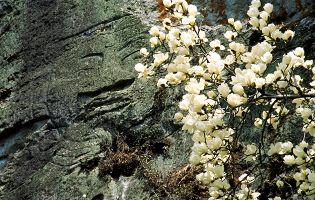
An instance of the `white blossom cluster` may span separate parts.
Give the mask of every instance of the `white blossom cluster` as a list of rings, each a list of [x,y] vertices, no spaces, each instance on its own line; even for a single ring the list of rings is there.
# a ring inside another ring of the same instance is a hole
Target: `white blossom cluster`
[[[228,21],[233,31],[227,31],[223,36],[229,41],[229,45],[224,47],[219,40],[208,41],[205,32],[201,30],[196,19],[199,14],[196,6],[190,5],[184,0],[163,0],[164,6],[170,10],[176,22],[168,18],[163,20],[164,31],[155,26],[150,29],[150,42],[153,49],[150,54],[145,48],[140,50],[140,54],[145,57],[153,54],[154,61],[148,66],[139,63],[134,67],[139,73],[139,78],[145,80],[155,73],[154,68],[167,70],[167,74],[157,82],[157,87],[165,87],[186,82],[185,89],[186,93],[178,106],[184,113],[176,113],[174,118],[183,123],[183,129],[191,133],[194,144],[191,148],[190,162],[195,165],[203,165],[205,171],[196,177],[198,181],[210,185],[210,199],[257,199],[261,194],[250,186],[256,178],[248,171],[237,177],[227,173],[225,169],[231,162],[233,145],[237,144],[236,127],[227,122],[226,118],[234,118],[245,124],[245,115],[249,112],[251,106],[261,105],[265,109],[255,120],[253,124],[262,130],[263,135],[266,127],[271,127],[276,131],[280,125],[280,119],[290,112],[285,104],[289,101],[296,104],[296,114],[302,117],[304,125],[303,131],[315,137],[315,118],[314,113],[315,81],[310,82],[306,88],[301,76],[295,74],[298,67],[310,72],[315,80],[315,69],[312,60],[305,60],[303,48],[299,47],[289,52],[284,51],[282,58],[275,59],[272,53],[275,48],[281,48],[293,40],[294,32],[288,29],[283,34],[277,26],[269,22],[274,5],[267,3],[261,8],[261,0],[253,0],[247,13],[250,18],[249,23],[264,35],[265,40],[249,48],[244,39],[244,44],[234,41],[241,33],[244,24],[231,18]],[[284,163],[289,166],[297,166],[300,171],[293,175],[299,188],[298,193],[315,197],[315,172],[313,167],[315,150],[315,143],[310,150],[307,143],[303,141],[294,148],[290,141],[282,143],[271,144],[268,151],[262,152],[263,140],[259,145],[253,144],[248,145],[244,153],[246,162],[262,162],[262,159],[276,155],[282,156]],[[238,179],[237,189],[231,189],[227,176]],[[194,66],[191,65],[193,58],[199,60],[199,64]],[[164,48],[167,52],[154,51],[159,47]],[[280,179],[277,183],[279,188],[284,185]],[[280,197],[272,197],[271,199],[280,199]]]

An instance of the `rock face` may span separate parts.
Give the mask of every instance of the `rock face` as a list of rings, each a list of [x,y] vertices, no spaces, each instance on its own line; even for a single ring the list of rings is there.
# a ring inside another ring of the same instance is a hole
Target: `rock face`
[[[202,186],[197,190],[193,190],[191,185],[185,189],[185,183],[193,182],[198,169],[188,164],[191,142],[189,134],[181,131],[181,126],[173,120],[173,114],[178,110],[177,103],[183,94],[178,86],[168,90],[155,88],[156,80],[151,79],[144,83],[138,80],[133,66],[141,59],[139,53],[140,48],[148,46],[148,25],[157,24],[162,12],[161,1],[116,0],[98,0],[90,1],[68,0],[0,0],[0,145],[0,181],[0,199],[150,199],[172,198],[183,199],[198,195],[206,197],[207,189]],[[303,19],[299,22],[291,24],[299,36],[292,45],[305,46],[307,59],[314,59],[314,43],[315,17],[308,13],[315,6],[312,1],[291,4],[287,1],[276,5],[277,16],[284,17],[288,22]],[[195,1],[199,7],[206,5],[211,12],[206,17],[208,25],[222,22],[226,17],[221,16],[235,17],[239,12],[246,13],[248,3],[226,1],[213,3],[205,1]],[[163,186],[163,182],[174,186],[173,192]],[[286,16],[280,12],[281,6],[285,8]],[[180,180],[183,186],[175,186]],[[216,11],[221,15],[216,17]]]
[[[227,19],[231,17],[241,21],[248,19],[247,12],[248,8],[251,4],[251,0],[244,1],[230,0],[191,0],[192,3],[196,5],[200,10],[206,8],[206,10],[202,13],[205,18],[205,23],[203,24],[210,25],[227,24]],[[286,23],[295,21],[303,18],[311,13],[315,8],[314,1],[310,0],[298,0],[294,1],[276,0],[261,0],[261,4],[262,6],[267,3],[271,3],[274,7],[273,13],[271,17],[274,22],[280,23],[284,22]]]

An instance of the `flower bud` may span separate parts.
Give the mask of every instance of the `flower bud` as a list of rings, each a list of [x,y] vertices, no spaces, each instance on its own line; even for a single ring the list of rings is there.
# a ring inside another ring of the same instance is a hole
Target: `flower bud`
[[[269,17],[269,13],[265,11],[262,11],[260,14],[260,16],[263,20],[268,21],[270,16]]]
[[[151,46],[153,47],[157,46],[158,42],[158,39],[155,37],[151,37],[150,40]]]
[[[221,83],[221,85],[217,88],[219,92],[222,96],[226,98],[228,95],[230,90],[229,89],[228,85],[225,83]]]
[[[195,17],[196,19],[197,15],[197,7],[194,5],[188,5],[188,9],[189,15],[191,15]]]
[[[229,24],[234,25],[234,18],[229,18],[228,21]]]
[[[261,5],[261,4],[260,0],[252,0],[251,5],[250,7],[254,7],[258,9]]]
[[[159,36],[159,31],[157,27],[155,26],[151,28],[149,32],[151,34],[149,35],[155,36]]]
[[[250,17],[258,17],[259,13],[258,9],[253,7],[251,8],[247,11],[247,15]]]
[[[251,25],[257,28],[258,28],[259,24],[259,21],[257,17],[252,17],[249,22]]]
[[[262,30],[263,34],[267,36],[269,36],[270,31],[268,27],[263,27]]]
[[[178,121],[182,119],[183,118],[183,114],[179,112],[178,112],[174,115],[174,119],[178,120]]]
[[[278,187],[279,188],[283,186],[284,186],[284,182],[280,180],[279,179],[276,183],[276,184]]]
[[[267,13],[271,14],[273,10],[273,5],[269,3],[267,3],[266,5],[265,3],[264,9]]]
[[[240,31],[242,28],[242,23],[240,21],[236,21],[235,23],[234,21],[234,26],[236,30]]]
[[[266,63],[267,64],[269,64],[272,60],[272,54],[270,52],[266,52],[262,58],[262,61]]]
[[[247,155],[251,155],[255,153],[256,151],[256,145],[254,144],[250,145],[247,145],[247,149],[245,153]]]
[[[238,84],[237,84],[235,85],[234,85],[232,89],[234,93],[235,93],[241,96],[245,93],[244,92],[243,86],[242,86]]]
[[[170,8],[172,5],[171,0],[163,0],[163,3],[166,8]]]
[[[275,78],[274,74],[268,74],[265,79],[266,79],[266,84],[268,85],[272,84],[275,79]]]
[[[268,27],[270,31],[270,34],[274,32],[275,32],[276,28],[277,27],[273,24],[269,24]]]

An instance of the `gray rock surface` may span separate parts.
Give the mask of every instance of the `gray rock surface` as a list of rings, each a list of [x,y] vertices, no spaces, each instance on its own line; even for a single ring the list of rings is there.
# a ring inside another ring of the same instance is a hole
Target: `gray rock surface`
[[[187,164],[192,142],[188,133],[181,131],[181,126],[173,120],[174,113],[178,110],[177,103],[183,94],[178,86],[167,90],[156,88],[154,79],[150,79],[145,83],[137,79],[137,74],[134,70],[134,65],[140,61],[139,48],[148,47],[148,31],[151,24],[157,24],[161,14],[159,6],[155,0],[147,1],[133,0],[129,1],[101,0],[90,1],[68,0],[0,0],[0,170],[0,199],[151,199],[182,199],[200,195],[208,190],[201,186],[196,190],[183,186],[190,181],[195,185],[194,178],[198,170]],[[311,1],[302,1],[302,11],[292,9],[287,1],[275,6],[277,11],[279,7],[285,7],[287,14],[282,16],[289,22],[304,18],[299,22],[291,23],[299,38],[294,41],[292,48],[297,45],[306,47],[306,59],[314,59],[314,16],[308,14],[313,5]],[[222,8],[223,3],[209,3],[204,1],[198,3],[199,7],[205,3],[213,9],[221,10],[225,17],[216,16],[215,11],[206,18],[209,24],[218,23],[241,12],[245,14],[248,4],[226,2],[229,6]],[[227,27],[219,26],[208,30],[213,39]],[[162,184],[177,185],[173,191]]]
[[[227,19],[231,17],[241,21],[245,20],[249,18],[246,13],[248,8],[251,4],[251,0],[242,1],[232,0],[191,0],[192,3],[196,5],[200,9],[206,8],[205,12],[202,12],[205,18],[204,25],[212,25],[227,24]],[[271,16],[272,20],[278,23],[289,23],[298,20],[300,20],[314,11],[315,8],[315,4],[313,0],[276,0],[261,0],[262,7],[267,3],[273,4],[274,10]]]

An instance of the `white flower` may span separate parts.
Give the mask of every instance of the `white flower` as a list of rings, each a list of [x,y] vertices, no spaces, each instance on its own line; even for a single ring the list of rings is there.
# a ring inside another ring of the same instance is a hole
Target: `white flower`
[[[306,176],[305,178],[305,175],[301,174],[303,173],[298,172],[296,173],[295,173],[293,177],[297,182],[297,184],[301,181],[305,180]]]
[[[234,21],[234,26],[236,30],[240,31],[242,28],[242,23],[240,21],[236,21],[235,23]]]
[[[301,111],[301,116],[304,120],[305,122],[309,122],[307,121],[312,114],[312,110],[309,108],[304,108],[302,112]]]
[[[284,186],[284,182],[280,180],[277,180],[276,184],[279,188],[283,186]]]
[[[225,83],[221,83],[221,85],[217,88],[219,92],[222,96],[226,98],[228,95],[230,91],[228,85]]]
[[[251,196],[253,200],[257,200],[260,195],[260,193],[258,192],[253,192],[252,191]]]
[[[243,104],[243,103],[242,99],[243,100],[240,96],[240,95],[232,93],[230,94],[228,94],[227,98],[227,102],[233,107],[235,107]]]
[[[229,18],[228,21],[229,24],[234,25],[234,18]]]
[[[282,39],[286,41],[291,41],[293,39],[294,33],[293,31],[289,30],[285,31],[285,33],[283,35]]]
[[[250,70],[249,70],[244,74],[245,80],[245,84],[247,84],[242,86],[251,86],[255,83],[256,79],[256,76],[254,72]]]
[[[249,23],[253,26],[257,28],[259,27],[259,21],[257,17],[251,17]]]
[[[161,86],[168,87],[167,82],[167,80],[165,79],[159,79],[157,85],[159,87],[163,87]]]
[[[259,21],[260,27],[259,27],[261,30],[265,27],[267,26],[267,22],[263,19],[259,19]]]
[[[304,55],[304,49],[300,47],[297,47],[293,52],[296,56],[301,57],[305,56]]]
[[[307,132],[312,136],[314,136],[315,134],[315,124],[312,120],[312,122],[309,122],[311,123],[307,126],[306,131]]]
[[[194,71],[196,75],[203,76],[204,72],[204,68],[200,66],[194,66],[192,69],[193,73]]]
[[[303,65],[303,67],[308,68],[306,69],[310,69],[311,65],[313,64],[313,60],[306,60]]]
[[[287,152],[288,150],[290,152],[293,146],[293,144],[289,141],[282,144],[282,149],[283,153]]]
[[[305,158],[307,156],[305,152],[304,153],[304,148],[300,147],[301,146],[296,146],[293,150],[294,155],[301,158]]]
[[[281,151],[281,143],[279,142],[275,144],[276,145],[272,144],[270,146],[270,150],[269,148],[268,155],[270,156],[275,154],[279,154]]]
[[[178,19],[179,20],[181,20],[183,18],[183,14],[178,12],[174,12],[174,17]]]
[[[183,118],[183,114],[179,112],[178,112],[174,115],[174,119],[178,120],[178,121],[182,119]]]
[[[309,174],[308,177],[308,181],[314,183],[315,183],[315,173],[313,172]]]
[[[250,155],[255,154],[256,150],[256,145],[254,144],[250,145],[247,145],[247,149],[245,153],[246,155]]]
[[[267,64],[269,64],[272,60],[272,54],[270,52],[266,52],[261,59],[263,59],[261,60]]]
[[[195,165],[199,164],[201,159],[200,155],[199,155],[194,152],[192,152],[190,156],[189,161],[191,164]]]
[[[241,84],[237,84],[232,87],[233,92],[241,96],[245,93],[244,92],[243,86],[239,85]]]
[[[217,165],[213,167],[212,170],[214,172],[216,176],[220,178],[224,176],[224,165]]]
[[[274,78],[276,81],[279,77],[280,79],[282,75],[282,72],[279,70],[275,71],[274,72]]]
[[[171,30],[171,26],[172,24],[170,19],[169,18],[165,18],[163,21],[163,25],[166,30],[170,31]]]
[[[269,13],[265,11],[262,11],[260,14],[260,16],[263,20],[268,21],[270,16],[269,17]]]
[[[159,31],[157,27],[155,26],[151,28],[149,32],[150,34],[150,35],[158,37],[159,35]]]
[[[257,128],[258,127],[262,126],[263,121],[261,120],[263,119],[257,118],[256,117],[254,124]]]
[[[188,33],[184,32],[181,34],[181,40],[187,48],[191,47],[194,43],[194,36]]]
[[[208,98],[204,95],[194,95],[193,102],[192,101],[193,105],[193,111],[198,113],[201,112],[202,107],[206,104],[205,100]]]
[[[172,4],[171,0],[163,0],[163,3],[166,8],[170,8],[172,5]]]
[[[208,150],[208,148],[206,144],[204,143],[199,143],[195,142],[193,146],[191,148],[192,151],[197,154],[200,155],[203,153],[207,152]]]
[[[201,89],[202,90],[203,90],[205,85],[204,86],[204,81],[202,78],[199,83],[198,83],[196,79],[192,78],[190,80],[185,87],[185,90],[190,93],[193,94],[199,94]]]
[[[210,90],[207,94],[210,98],[214,98],[216,96],[215,92],[211,90],[211,92]]]
[[[168,53],[165,53],[165,54],[158,52],[160,53],[157,53],[153,55],[154,59],[154,66],[158,67],[159,66],[163,63],[168,59]]]
[[[195,133],[193,135],[192,140],[195,142],[199,142],[197,143],[203,142],[204,144],[205,140],[204,133],[200,131],[195,131]]]
[[[288,82],[286,81],[277,81],[277,86],[278,84],[279,88],[285,88],[288,84]]]
[[[220,190],[219,191],[217,187],[211,187],[209,191],[210,195],[213,199],[216,199],[222,194],[224,193]],[[211,190],[212,189],[214,190]]]
[[[216,39],[216,40],[210,42],[210,46],[214,49],[226,50],[225,49],[225,47],[224,46],[220,44],[220,41]]]
[[[149,53],[148,52],[146,48],[141,48],[140,52],[140,56],[141,55],[145,57],[147,57]]]
[[[274,74],[268,74],[265,79],[266,79],[266,84],[268,85],[272,84],[275,79],[275,78]]]
[[[309,188],[309,184],[307,182],[303,182],[300,186],[300,189],[304,191],[308,190]]]
[[[295,163],[298,165],[301,165],[305,163],[305,159],[301,158],[302,157],[298,157],[295,159]]]
[[[287,65],[290,64],[292,58],[290,54],[286,55],[284,55],[282,59],[282,62]]]
[[[139,63],[135,65],[135,70],[140,73],[139,74],[138,78],[141,78],[142,77],[144,81],[146,78],[150,78],[149,76],[154,74],[154,71],[151,70],[155,67],[153,66],[152,66],[148,68],[142,64],[140,63]]]
[[[282,37],[283,34],[278,30],[275,30],[272,34],[271,32],[271,37],[278,42],[279,42]]]
[[[252,0],[250,8],[252,8],[253,7],[258,9],[261,5],[261,4],[260,0]]]
[[[258,88],[262,89],[262,87],[263,87],[265,83],[265,79],[263,78],[256,78],[255,82],[256,88]]]
[[[284,159],[284,163],[288,165],[294,165],[295,164],[295,160],[294,156],[290,155],[284,155],[286,156],[282,159]]]
[[[273,5],[269,3],[267,3],[267,5],[266,3],[264,7],[263,7],[266,12],[270,14],[272,13],[273,9]]]
[[[268,27],[263,27],[262,30],[263,34],[267,36],[269,36],[270,31]]]
[[[275,32],[276,28],[276,26],[272,23],[273,24],[269,24],[268,27],[270,31],[270,34],[274,32]]]
[[[151,47],[153,47],[157,46],[158,42],[158,38],[156,37],[151,37],[150,39]]]
[[[197,9],[198,8],[194,5],[188,5],[188,9],[189,15],[191,15],[195,17],[197,17],[197,12],[198,14]]]
[[[214,139],[210,142],[212,142],[212,148],[213,150],[217,150],[221,147],[222,141],[220,138],[221,137],[217,137],[213,138]]]
[[[199,34],[199,39],[204,42],[207,42],[208,40],[206,37],[205,31],[200,31]]]
[[[158,36],[161,41],[164,41],[166,37],[165,33],[161,32],[159,32],[159,36]]]
[[[253,7],[251,8],[247,11],[247,15],[250,17],[258,17],[259,13],[259,10],[257,8]]]
[[[234,40],[237,35],[237,32],[227,31],[224,35],[230,42]]]

